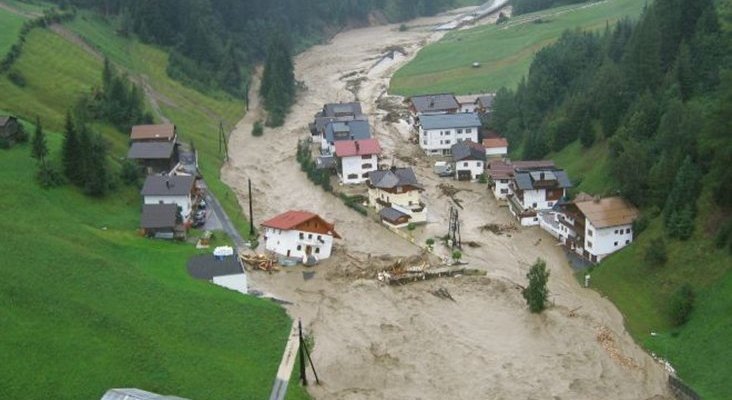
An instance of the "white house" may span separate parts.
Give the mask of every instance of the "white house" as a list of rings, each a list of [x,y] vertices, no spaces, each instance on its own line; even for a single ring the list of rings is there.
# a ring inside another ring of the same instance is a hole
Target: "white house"
[[[412,223],[419,223],[426,222],[426,206],[421,197],[421,193],[424,189],[418,182],[412,168],[393,168],[385,170],[370,171],[368,184],[369,190],[369,205],[375,208],[379,212],[382,222],[393,227],[402,227]]]
[[[575,246],[575,251],[593,262],[599,262],[609,255],[629,245],[633,240],[633,223],[639,214],[638,210],[631,204],[621,197],[612,197],[601,199],[595,199],[575,202],[574,205],[580,214],[575,223],[575,229],[579,238],[574,243],[582,246]]]
[[[334,238],[341,238],[334,229],[334,225],[327,222],[316,214],[304,211],[288,211],[264,222],[260,225],[264,228],[264,241],[266,249],[282,256],[301,259],[312,258],[318,260],[330,257]]]
[[[554,169],[554,161],[515,161],[499,159],[488,160],[487,167],[487,174],[489,178],[489,186],[497,200],[506,200],[511,191],[510,184],[513,179],[514,175],[516,169],[521,170],[526,170],[546,168]]]
[[[431,115],[450,114],[458,112],[460,108],[458,101],[452,93],[442,93],[440,94],[433,94],[414,96],[408,99],[409,103],[409,107],[414,123],[424,115]]]
[[[479,131],[481,123],[476,113],[460,113],[458,114],[432,115],[424,115],[420,118],[419,135],[419,141],[420,147],[424,150],[427,155],[449,155],[451,147],[458,142],[466,140],[470,140],[477,143]]]
[[[459,105],[458,112],[463,113],[467,112],[472,113],[476,112],[477,107],[476,103],[476,99],[477,99],[476,95],[460,95],[455,97]]]
[[[487,158],[505,158],[508,153],[508,143],[507,139],[499,137],[489,138],[483,139],[482,145],[485,149]]]
[[[556,168],[520,169],[515,168],[512,180],[509,185],[509,193],[507,197],[510,212],[525,226],[539,225],[539,217],[538,212],[552,209],[556,203],[566,196],[566,190],[572,186],[565,171]]]
[[[176,204],[181,210],[181,214],[184,220],[189,219],[193,205],[196,201],[195,176],[186,176],[180,175],[166,176],[152,175],[147,177],[140,194],[144,197],[144,204]]]
[[[459,180],[476,180],[485,173],[485,163],[486,157],[485,148],[479,144],[469,140],[465,140],[457,143],[451,147],[452,159],[454,164],[455,178]]]
[[[332,155],[335,151],[335,142],[345,140],[362,140],[369,139],[371,136],[370,126],[367,120],[349,120],[347,121],[332,121],[327,123],[325,127],[323,139],[321,142],[321,154],[326,155]]]
[[[334,121],[367,120],[367,118],[362,111],[361,104],[357,102],[352,102],[348,103],[331,103],[325,104],[319,112],[315,114],[313,122],[309,124],[312,140],[317,143],[321,143],[324,136],[325,128],[327,124]]]
[[[374,138],[363,140],[335,141],[335,154],[339,161],[339,175],[342,183],[347,184],[357,184],[365,182],[368,178],[368,173],[378,169],[378,155],[382,152],[378,140]]]

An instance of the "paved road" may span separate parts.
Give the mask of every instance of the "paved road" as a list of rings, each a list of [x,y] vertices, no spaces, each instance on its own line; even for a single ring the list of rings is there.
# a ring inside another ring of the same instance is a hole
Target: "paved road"
[[[207,192],[205,199],[212,211],[220,222],[223,229],[232,240],[238,249],[246,246],[244,240],[223,208],[216,197],[211,192]]]
[[[297,356],[299,348],[299,341],[298,322],[293,320],[293,323],[286,347],[279,367],[271,395],[269,400],[283,400],[285,397],[287,392],[287,388]]]

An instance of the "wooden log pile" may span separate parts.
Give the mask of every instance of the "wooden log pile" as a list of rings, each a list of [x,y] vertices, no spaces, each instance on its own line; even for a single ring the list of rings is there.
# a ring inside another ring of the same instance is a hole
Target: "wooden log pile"
[[[279,271],[279,267],[276,264],[277,260],[273,257],[265,254],[241,254],[240,258],[245,265],[249,266],[249,270],[253,269],[258,270],[269,272],[274,272]]]

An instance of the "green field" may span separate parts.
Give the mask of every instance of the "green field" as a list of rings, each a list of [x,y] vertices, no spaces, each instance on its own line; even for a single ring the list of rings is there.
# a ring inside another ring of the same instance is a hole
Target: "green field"
[[[130,386],[197,399],[267,398],[284,346],[290,322],[283,309],[273,303],[248,297],[190,278],[185,269],[186,259],[196,252],[191,244],[178,244],[144,239],[136,234],[139,218],[139,196],[136,189],[124,189],[104,200],[89,199],[70,186],[44,191],[34,181],[35,164],[29,155],[28,144],[0,152],[0,190],[5,217],[0,220],[0,230],[6,232],[0,245],[3,260],[0,264],[0,322],[3,328],[0,344],[3,361],[0,365],[0,398],[99,399],[107,388]],[[49,137],[52,149],[59,148],[60,134]],[[301,390],[292,384],[293,398],[305,398]]]
[[[0,8],[0,59],[2,59],[14,43],[17,41],[20,30],[25,20],[22,16],[12,13],[4,9]]]
[[[0,353],[4,355],[0,368],[0,398],[98,399],[108,388],[129,386],[196,399],[265,398],[269,395],[291,322],[282,308],[267,301],[247,297],[189,278],[185,269],[186,260],[196,253],[192,245],[147,240],[136,235],[141,200],[137,188],[121,188],[102,200],[88,198],[69,185],[44,192],[34,181],[35,166],[27,145],[0,152],[0,203],[6,212],[0,227],[5,234],[0,245],[2,281],[0,285]],[[158,95],[163,113],[177,124],[184,141],[193,140],[201,155],[201,166],[209,184],[240,228],[247,226],[234,196],[218,179],[217,135],[219,119],[233,124],[243,113],[243,103],[215,93],[206,96],[172,81],[165,74],[167,56],[162,50],[115,37],[111,28],[100,29],[96,21],[80,21],[101,40],[121,47],[107,46],[127,61],[121,64],[135,76],[145,75]],[[102,61],[81,47],[48,30],[36,29],[29,34],[22,55],[13,67],[22,72],[27,82],[25,87],[14,86],[5,76],[0,76],[0,109],[31,120],[40,115],[47,132],[61,130],[67,108],[82,94],[101,82]],[[120,132],[106,124],[94,123],[95,129],[103,133],[111,145],[111,158],[117,160],[126,153],[128,132]],[[60,134],[51,134],[49,141],[54,161],[59,161]],[[297,384],[290,385],[288,400],[309,398]]]
[[[527,72],[534,55],[540,49],[558,39],[564,30],[577,28],[595,30],[604,29],[606,25],[626,16],[638,17],[645,3],[638,0],[607,0],[599,3],[582,4],[557,8],[511,18],[507,23],[500,25],[488,25],[472,29],[448,33],[441,41],[423,48],[414,60],[396,72],[390,83],[390,93],[407,96],[424,93],[452,92],[460,94],[491,92],[503,87],[514,87]],[[480,68],[472,68],[473,62],[480,62]],[[535,23],[540,18],[543,23]]]

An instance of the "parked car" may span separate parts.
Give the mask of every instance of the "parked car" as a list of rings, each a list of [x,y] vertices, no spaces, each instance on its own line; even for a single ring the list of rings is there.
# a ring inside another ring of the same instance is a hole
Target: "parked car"
[[[438,176],[443,177],[448,177],[453,176],[454,172],[450,163],[443,161],[436,161],[433,167],[433,170]]]

